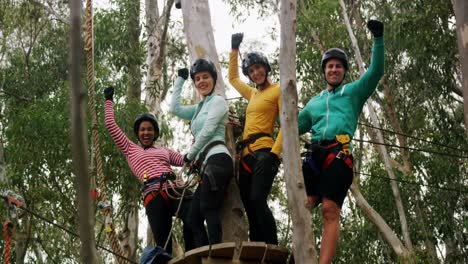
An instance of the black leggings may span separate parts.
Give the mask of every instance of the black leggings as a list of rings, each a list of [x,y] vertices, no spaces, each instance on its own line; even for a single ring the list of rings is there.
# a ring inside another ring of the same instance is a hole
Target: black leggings
[[[190,210],[191,223],[194,234],[195,247],[199,247],[210,244],[222,243],[222,227],[219,213],[223,203],[226,190],[229,181],[233,175],[233,162],[231,157],[223,152],[209,157],[204,168],[202,179],[195,192]],[[207,224],[208,234],[206,232],[204,225],[205,219]]]
[[[172,218],[175,214],[179,205],[180,200],[176,200],[169,198],[168,202],[159,194],[149,202],[145,208],[149,223],[152,230],[155,241],[158,246],[164,247],[170,232],[172,225]],[[193,236],[193,232],[190,226],[189,211],[191,203],[191,198],[184,198],[179,210],[177,217],[183,220],[183,231],[185,250],[187,251],[195,248]],[[165,251],[172,254],[172,238],[170,238]],[[183,197],[188,197],[192,195],[187,189]],[[184,190],[178,190],[179,194]],[[171,195],[175,196],[172,192]]]
[[[253,173],[249,173],[242,164],[240,165],[239,176],[239,185],[241,197],[247,214],[249,225],[249,235],[250,241],[261,241],[270,244],[278,245],[277,230],[276,223],[272,213],[267,203],[267,199],[272,187],[273,182],[278,170],[278,166],[266,155],[272,155],[269,148],[255,151],[256,157],[249,155],[243,157],[243,160]],[[257,162],[259,159],[267,162]]]

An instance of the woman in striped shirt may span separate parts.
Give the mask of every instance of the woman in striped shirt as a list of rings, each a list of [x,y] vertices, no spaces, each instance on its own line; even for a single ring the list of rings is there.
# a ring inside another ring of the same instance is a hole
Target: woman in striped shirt
[[[159,137],[159,126],[154,116],[149,113],[145,113],[138,116],[134,123],[134,130],[140,144],[136,144],[129,139],[117,125],[114,118],[113,103],[114,87],[109,87],[104,90],[105,98],[105,125],[115,143],[125,157],[132,172],[142,184],[142,196],[149,223],[153,233],[154,238],[158,246],[164,247],[168,238],[172,224],[172,217],[175,213],[178,207],[180,200],[171,198],[175,195],[174,189],[180,193],[180,189],[183,183],[176,181],[171,166],[182,166],[184,163],[184,157],[179,153],[164,147],[157,147],[153,145],[154,141]],[[187,199],[183,199],[178,215],[184,223],[184,230],[185,250],[193,249],[193,236],[188,224],[188,210],[191,202]],[[168,253],[172,253],[172,240],[169,238],[166,249]]]

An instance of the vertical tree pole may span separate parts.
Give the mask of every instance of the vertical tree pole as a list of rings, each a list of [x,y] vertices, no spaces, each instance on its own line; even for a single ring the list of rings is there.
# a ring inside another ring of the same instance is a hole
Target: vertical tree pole
[[[215,65],[218,75],[215,92],[225,97],[225,85],[223,80],[213,34],[209,5],[207,0],[187,1],[183,0],[175,3],[177,8],[180,4],[183,12],[184,30],[186,36],[189,53],[191,61],[200,58],[210,59]],[[237,185],[232,179],[227,189],[227,198],[225,199],[221,213],[221,218],[223,230],[223,240],[239,242],[247,240],[247,227],[243,217],[243,207]],[[232,127],[227,126],[227,132],[226,143],[232,154],[234,146],[234,139],[229,135],[232,135]]]
[[[317,263],[317,255],[309,210],[305,207],[307,199],[303,177],[301,169],[300,156],[297,107],[298,99],[296,84],[296,65],[295,67],[296,49],[295,33],[296,31],[296,0],[281,0],[280,22],[281,26],[280,54],[279,58],[280,68],[281,102],[282,106],[280,119],[283,132],[283,163],[286,183],[288,202],[293,224],[293,252],[296,263]]]
[[[4,153],[3,140],[4,139],[0,138],[0,183],[5,182],[6,178],[6,169],[5,158]]]
[[[81,245],[80,254],[82,263],[98,263],[92,218],[94,215],[91,209],[91,200],[89,195],[90,187],[90,174],[88,170],[88,159],[85,114],[85,102],[86,94],[83,89],[81,81],[82,46],[81,31],[81,18],[82,4],[81,0],[71,0],[69,3],[71,20],[70,35],[70,74],[71,100],[71,120],[72,124],[71,135],[74,170],[77,177],[77,190],[79,225],[79,230]]]
[[[468,3],[464,0],[452,0],[453,8],[455,14],[456,22],[456,27],[458,42],[459,51],[460,57],[460,61],[462,76],[462,86],[464,102],[464,111],[465,131],[468,136]]]

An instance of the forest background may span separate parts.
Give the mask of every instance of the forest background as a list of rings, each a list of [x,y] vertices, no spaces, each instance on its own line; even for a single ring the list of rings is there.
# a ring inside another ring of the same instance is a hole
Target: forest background
[[[346,27],[348,21],[356,37],[364,62],[368,65],[372,41],[364,23],[372,18],[384,21],[386,72],[370,103],[379,119],[377,125],[367,110],[361,117],[355,139],[356,178],[342,213],[340,241],[334,263],[393,263],[409,259],[417,263],[468,263],[468,220],[467,216],[468,200],[468,142],[465,134],[461,74],[453,3],[449,0],[383,1],[359,0],[309,0],[298,2],[296,42],[297,50],[296,62],[300,107],[325,87],[319,61],[323,51],[331,47],[342,47],[350,56],[350,70],[346,77],[348,82],[359,78],[359,64]],[[72,164],[70,113],[69,60],[69,10],[67,1],[23,0],[0,1],[0,190],[11,190],[23,196],[28,209],[72,230],[78,230],[76,179]],[[134,261],[146,244],[146,217],[141,212],[138,181],[132,176],[125,160],[103,127],[103,89],[110,85],[116,86],[116,120],[131,139],[136,140],[130,127],[136,114],[148,110],[157,113],[161,124],[163,137],[158,144],[167,145],[184,153],[190,132],[186,123],[175,121],[167,112],[166,102],[177,68],[189,66],[190,58],[180,10],[173,7],[174,0],[154,1],[113,0],[104,4],[97,1],[94,13],[94,63],[96,97],[106,193],[114,207],[113,221],[125,255]],[[80,258],[80,239],[29,213],[19,210],[16,218],[12,259],[15,263],[78,263]],[[232,25],[225,25],[229,32],[238,24],[252,17],[271,22],[271,28],[259,39],[247,38],[240,51],[258,50],[266,52],[273,69],[273,79],[279,82],[279,1],[224,0],[232,19]],[[290,249],[292,229],[283,171],[276,178],[270,200],[278,225],[280,244]],[[238,98],[226,79],[230,34],[226,32],[223,50],[219,55],[228,102],[238,115],[242,115],[246,102]],[[106,219],[96,212],[95,242],[108,246],[104,228]],[[321,222],[318,214],[312,214],[316,243],[320,245]],[[105,264],[115,258],[109,252],[100,250],[97,255]],[[5,206],[0,206],[2,221],[11,216]],[[96,174],[95,163],[91,158],[90,169],[92,175]],[[345,3],[348,20],[344,18],[341,3]],[[92,124],[90,119],[88,127],[90,138]],[[191,99],[187,86],[187,103]],[[176,228],[176,237],[180,238],[180,230]],[[88,154],[93,157],[94,153],[91,147]],[[178,252],[183,249],[177,242]]]

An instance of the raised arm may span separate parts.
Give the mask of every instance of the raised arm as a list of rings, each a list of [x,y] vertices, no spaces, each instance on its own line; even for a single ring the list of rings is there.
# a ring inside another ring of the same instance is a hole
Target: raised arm
[[[232,45],[232,49],[230,54],[229,67],[228,76],[230,84],[245,98],[250,101],[251,96],[256,90],[252,87],[251,87],[241,80],[239,76],[238,56],[240,43],[242,42],[243,37],[243,33],[237,33],[232,35],[231,41]]]
[[[350,85],[351,92],[356,95],[355,99],[359,100],[359,104],[364,104],[368,97],[374,92],[376,88],[378,83],[382,77],[384,73],[384,62],[385,64],[384,54],[383,24],[379,21],[374,20],[370,20],[367,24],[368,28],[372,32],[373,36],[373,46],[372,51],[371,62],[369,67],[365,73],[355,82],[355,85]]]
[[[124,155],[127,156],[128,154],[129,147],[132,143],[124,133],[118,126],[115,121],[113,107],[113,101],[114,87],[109,87],[104,90],[105,100],[105,125],[114,142]]]
[[[187,106],[181,105],[181,92],[185,81],[188,77],[188,69],[184,68],[178,70],[178,77],[175,82],[172,95],[170,107],[170,112],[179,117],[187,120],[191,120],[196,111],[196,105],[189,105]]]

